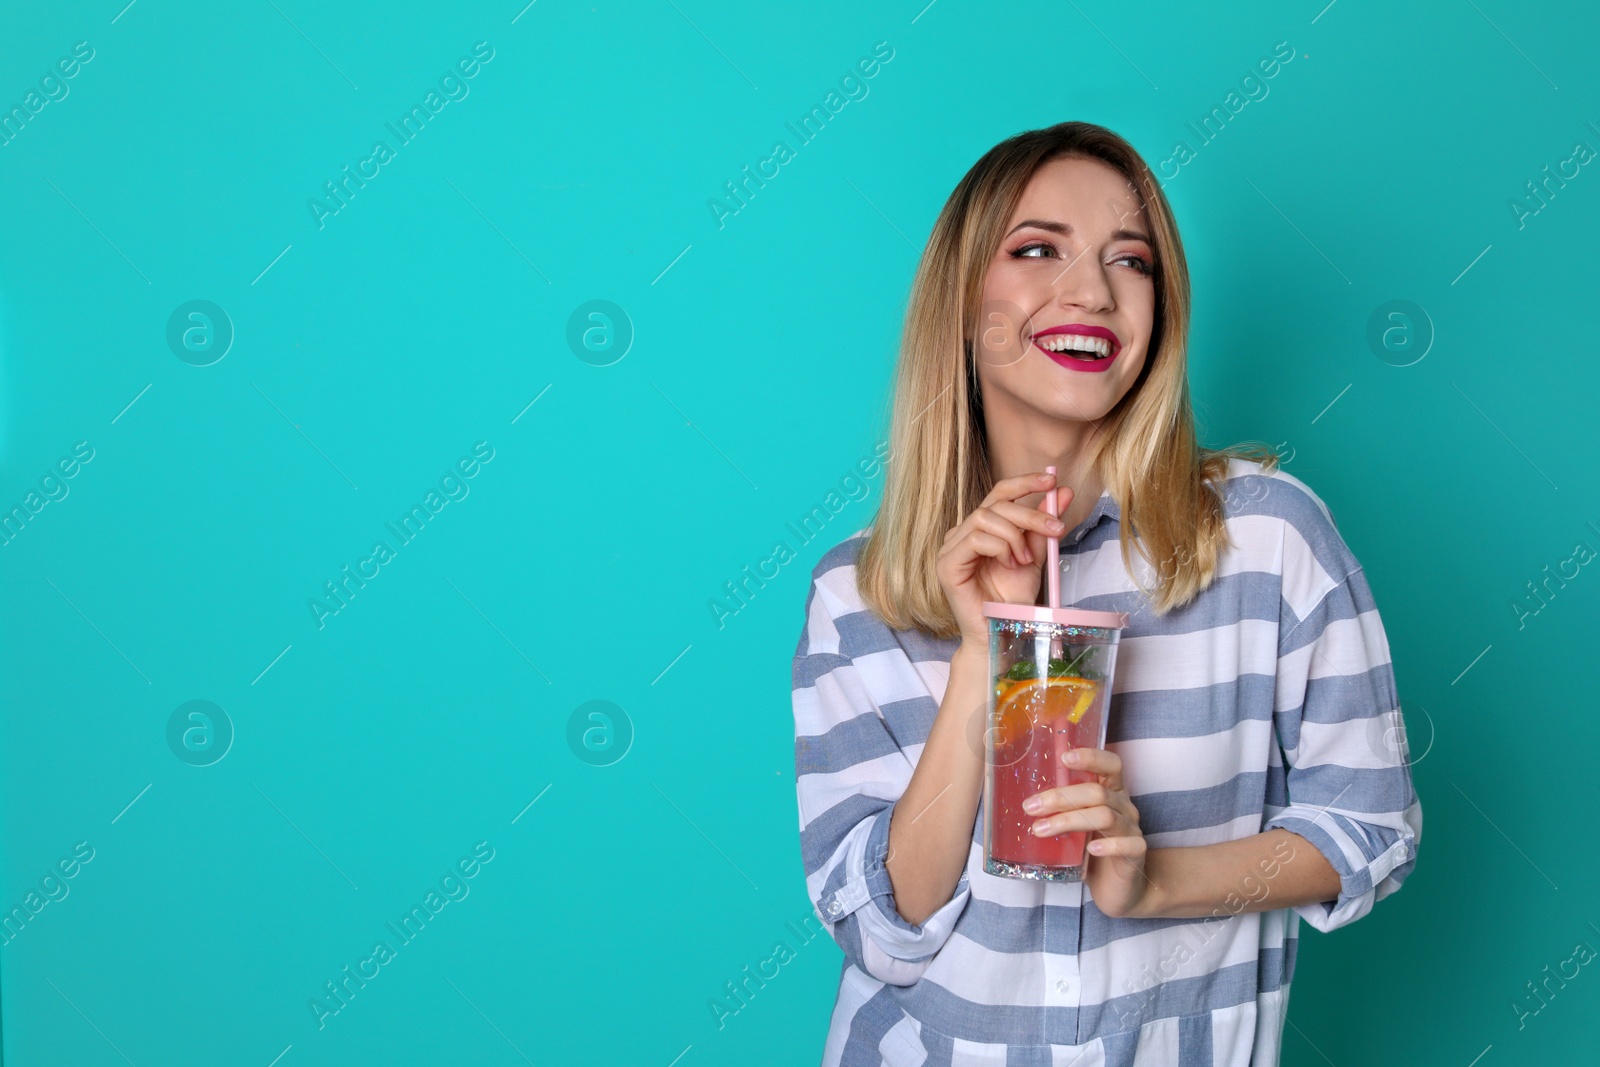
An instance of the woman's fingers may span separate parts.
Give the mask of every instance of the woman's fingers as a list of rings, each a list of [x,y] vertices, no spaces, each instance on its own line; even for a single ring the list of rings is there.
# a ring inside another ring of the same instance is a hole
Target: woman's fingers
[[[1036,836],[1049,837],[1069,832],[1089,831],[1101,836],[1142,836],[1142,831],[1135,819],[1131,819],[1115,808],[1102,805],[1093,807],[1079,808],[1037,818],[1029,827]]]
[[[1022,565],[1034,562],[1033,554],[1029,548],[1022,528],[1005,516],[990,508],[980,508],[973,513],[970,520],[972,530],[986,532],[1004,540],[1012,546],[1015,559]]]
[[[1079,807],[1036,819],[1030,828],[1036,836],[1047,837],[1073,831],[1095,831],[1105,835],[1117,833],[1126,833],[1131,829],[1122,815],[1111,807],[1104,805],[1089,807]]]
[[[1086,747],[1070,749],[1065,755],[1073,758],[1065,760],[1068,765],[1081,770],[1102,774],[1121,774],[1122,762],[1118,754],[1107,749]]]
[[[1122,761],[1116,753],[1104,749],[1088,748],[1076,748],[1064,753],[1064,761],[1069,768],[1101,775],[1107,787],[1112,790],[1119,790],[1123,789],[1122,772]]]
[[[1090,852],[1097,856],[1104,858],[1116,857],[1132,865],[1143,863],[1148,851],[1148,843],[1142,835],[1124,836],[1106,836],[1102,835],[1090,841],[1087,846]]]
[[[1018,568],[1042,565],[1049,547],[1048,538],[1061,536],[1060,522],[1040,507],[1026,508],[1017,501],[1035,494],[1053,493],[1059,502],[1058,515],[1072,496],[1070,488],[1058,485],[1057,475],[1037,471],[1000,480],[987,493],[982,503],[944,536],[936,562],[936,572],[955,613],[964,638],[969,634],[977,645],[987,644],[987,627],[977,603],[983,599],[1011,600],[1034,595],[1034,591],[1014,587],[1028,584]]]
[[[1050,788],[1025,799],[1023,805],[1025,811],[1032,815],[1045,816],[1055,813],[1103,807],[1130,815],[1131,803],[1123,804],[1126,794],[1110,789],[1100,782],[1088,782]]]
[[[945,551],[953,550],[965,537],[976,549],[978,545],[991,545],[992,541],[973,537],[974,533],[986,533],[1009,543],[1016,566],[1030,564],[1037,560],[1035,547],[1030,543],[1029,532],[1037,533],[1041,547],[1045,538],[1059,536],[1064,528],[1059,520],[1039,511],[1008,501],[1002,501],[997,504],[976,509],[946,543]],[[1003,554],[981,549],[983,555],[997,556]]]
[[[969,533],[965,541],[976,557],[986,557],[996,559],[1008,566],[1022,566],[1027,562],[1016,555],[1018,548],[1016,541],[1007,537],[981,529],[975,529]]]
[[[980,528],[971,528],[961,537],[941,550],[939,564],[945,566],[953,565],[966,571],[971,571],[986,558],[994,558],[1007,565],[1016,565],[1013,557],[1017,547],[1016,541],[1001,534]]]
[[[1055,484],[1055,477],[1044,472],[1031,472],[1003,479],[995,483],[980,505],[986,507],[1003,500],[1015,500],[1021,497],[1047,490]]]
[[[1041,492],[1054,492],[1058,498],[1057,515],[1064,511],[1073,493],[1069,487],[1055,485],[1055,476],[1036,472],[998,481],[978,507],[961,522],[947,532],[941,546],[941,555],[949,553],[976,529],[983,529],[1013,542],[1016,565],[1032,562],[1031,539],[1026,536],[1028,530],[1037,533],[1041,538],[1057,536],[1064,531],[1058,520],[1039,507],[1027,508],[1015,502],[1022,497]]]
[[[1024,810],[1037,817],[1035,833],[1044,837],[1075,830],[1093,830],[1109,836],[1141,835],[1138,812],[1121,782],[1121,760],[1116,754],[1102,749],[1073,749],[1069,754],[1078,756],[1078,763],[1069,765],[1098,775],[1101,780],[1050,788],[1024,800]]]
[[[1021,528],[1034,531],[1046,537],[1058,537],[1066,530],[1060,520],[1038,509],[1028,508],[1015,502],[1003,501],[990,506],[988,510]]]
[[[998,481],[980,503],[979,507],[990,507],[1003,501],[1016,501],[1030,495],[1052,491],[1057,493],[1057,514],[1064,510],[1072,498],[1073,491],[1070,487],[1058,484],[1058,476],[1042,472],[1031,472]]]

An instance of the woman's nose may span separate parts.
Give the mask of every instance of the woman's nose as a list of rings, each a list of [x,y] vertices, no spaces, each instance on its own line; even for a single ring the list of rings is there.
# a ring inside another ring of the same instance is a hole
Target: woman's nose
[[[1064,306],[1079,306],[1089,310],[1108,310],[1113,303],[1110,285],[1101,264],[1086,252],[1069,262],[1057,276],[1052,285],[1058,303]]]

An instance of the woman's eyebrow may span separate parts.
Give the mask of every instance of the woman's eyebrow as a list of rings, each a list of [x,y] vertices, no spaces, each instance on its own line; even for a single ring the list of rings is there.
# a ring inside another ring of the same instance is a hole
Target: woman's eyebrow
[[[1052,220],[1028,219],[1020,222],[1009,231],[1007,236],[1022,228],[1029,227],[1039,228],[1064,235],[1070,234],[1073,230],[1070,225]],[[1119,229],[1111,234],[1113,239],[1132,239],[1152,243],[1148,235],[1141,231],[1125,229]]]

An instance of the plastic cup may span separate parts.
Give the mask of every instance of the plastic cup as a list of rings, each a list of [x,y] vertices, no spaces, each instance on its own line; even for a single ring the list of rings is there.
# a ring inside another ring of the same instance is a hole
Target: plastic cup
[[[1048,788],[1098,780],[1095,773],[1068,768],[1060,756],[1072,748],[1104,748],[1118,640],[1129,619],[1126,614],[985,602],[990,636],[990,682],[985,748],[984,821],[984,870],[1003,877],[1069,882],[1083,879],[1088,830],[1073,831],[1048,837],[1037,837],[1030,828],[1041,818],[1023,810],[1023,800]]]

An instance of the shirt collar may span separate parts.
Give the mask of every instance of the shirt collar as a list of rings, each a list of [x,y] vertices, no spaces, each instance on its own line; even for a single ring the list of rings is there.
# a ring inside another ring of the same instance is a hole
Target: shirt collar
[[[1120,509],[1108,489],[1103,492],[1088,516],[1075,528],[1063,536],[1063,543],[1076,544],[1100,523],[1104,519],[1108,517],[1114,521],[1120,521]]]

